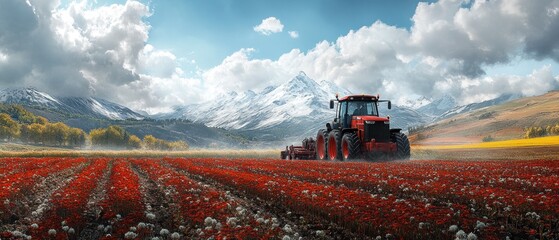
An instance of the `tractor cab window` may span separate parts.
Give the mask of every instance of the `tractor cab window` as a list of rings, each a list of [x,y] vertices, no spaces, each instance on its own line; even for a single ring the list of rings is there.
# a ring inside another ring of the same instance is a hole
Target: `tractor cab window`
[[[378,116],[378,109],[375,101],[344,101],[340,102],[338,115],[340,119],[340,123],[342,126],[342,128],[347,128],[351,127],[351,122],[352,116]]]
[[[350,101],[348,104],[348,109],[347,111],[350,115],[355,116],[378,116],[378,110],[376,104],[376,102],[370,101]]]
[[[339,111],[340,122],[342,126],[342,128],[348,128],[348,119],[350,119],[350,118],[347,112],[347,108],[348,102],[346,101],[340,103],[340,113]]]

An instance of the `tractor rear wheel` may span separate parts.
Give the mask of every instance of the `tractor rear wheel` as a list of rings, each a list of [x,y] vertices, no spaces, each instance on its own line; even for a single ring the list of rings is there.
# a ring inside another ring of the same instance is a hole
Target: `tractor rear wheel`
[[[342,158],[344,161],[347,160],[355,159],[360,155],[361,151],[360,140],[357,135],[353,132],[349,132],[344,134],[341,142],[342,144],[341,149],[342,147]]]
[[[327,145],[328,139],[328,132],[324,129],[320,129],[317,134],[316,141],[316,159],[320,160],[324,160],[328,159]]]
[[[329,133],[328,142],[328,156],[330,160],[343,160],[342,157],[341,140],[341,135],[340,131],[336,129],[337,130],[333,130]]]
[[[410,157],[410,144],[408,139],[406,135],[402,133],[395,133],[394,136],[397,147],[395,158],[401,160],[408,160]]]

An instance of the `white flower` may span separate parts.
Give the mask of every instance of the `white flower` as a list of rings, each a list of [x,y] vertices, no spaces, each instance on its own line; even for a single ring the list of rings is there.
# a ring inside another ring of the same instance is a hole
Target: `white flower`
[[[133,232],[132,232],[128,231],[130,232],[125,233],[125,239],[133,239],[137,237],[137,234]]]
[[[49,229],[48,234],[51,236],[57,235],[55,234],[57,233],[55,229]]]
[[[320,237],[324,237],[325,236],[325,232],[321,230],[317,230],[316,233],[317,236]]]
[[[156,218],[155,214],[151,213],[147,213],[146,216],[149,220],[154,220]]]
[[[176,232],[175,231],[172,235],[171,233],[171,239],[176,240],[180,239],[180,234]]]
[[[237,218],[233,217],[229,218],[227,218],[226,223],[227,225],[231,227],[235,227],[237,224]]]
[[[137,230],[137,228],[135,227],[131,227],[128,229],[132,232],[136,232]]]
[[[16,231],[11,232],[12,235],[17,238],[24,236],[23,235],[21,232],[16,230]]]
[[[116,217],[118,219],[122,218],[123,217],[119,214],[117,214]]]
[[[286,224],[283,229],[283,231],[287,233],[291,233],[292,231],[292,229],[289,224]]]
[[[67,226],[63,226],[62,229],[63,231],[67,232],[69,229],[69,227]]]
[[[486,227],[486,224],[478,220],[475,228],[478,229],[482,230],[482,229]]]
[[[138,223],[137,227],[138,229],[142,229],[146,227],[146,224],[142,222]]]
[[[163,228],[163,229],[160,230],[160,235],[165,236],[170,234],[169,230]]]
[[[456,225],[451,225],[448,230],[448,231],[453,233],[459,230],[458,226]]]
[[[61,224],[63,226],[67,225],[66,224],[66,221],[62,221]]]
[[[420,222],[418,227],[420,228],[418,229],[423,229],[425,227],[425,223],[421,222]]]
[[[31,228],[36,229],[38,229],[39,225],[38,227],[38,224],[34,223],[31,225]]]
[[[291,237],[290,237],[286,235],[284,236],[283,236],[282,240],[291,240]]]
[[[466,234],[463,230],[459,230],[456,234],[456,240],[465,240],[467,239],[467,235]]]
[[[75,232],[74,228],[70,228],[68,231],[69,234],[75,234]]]
[[[469,233],[467,237],[467,240],[477,240],[477,236],[473,233]]]
[[[217,224],[217,220],[214,219],[210,217],[206,217],[208,218],[205,218],[204,223],[205,221],[206,226],[212,226],[216,224]]]

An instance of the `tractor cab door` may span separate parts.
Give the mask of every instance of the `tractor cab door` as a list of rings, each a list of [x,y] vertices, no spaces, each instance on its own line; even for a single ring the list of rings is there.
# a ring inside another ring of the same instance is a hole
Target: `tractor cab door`
[[[348,102],[346,101],[340,103],[339,113],[340,121],[342,128],[350,128],[351,126],[351,117],[348,113]]]

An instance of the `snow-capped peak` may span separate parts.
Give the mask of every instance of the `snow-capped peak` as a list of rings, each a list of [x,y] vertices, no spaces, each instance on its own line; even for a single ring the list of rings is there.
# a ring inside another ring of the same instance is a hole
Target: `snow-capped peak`
[[[89,116],[100,117],[115,120],[121,120],[130,118],[137,119],[143,119],[143,116],[121,105],[104,100],[90,97],[54,97],[46,93],[41,92],[34,88],[17,88],[13,89],[8,89],[0,90],[0,102],[10,104],[17,104],[32,107],[39,107],[56,110],[61,112],[65,112],[73,114],[80,114]]]
[[[41,92],[34,88],[7,88],[9,89],[0,90],[0,102],[12,104],[24,104],[36,106],[48,107],[52,107],[60,105],[60,102],[56,99],[48,94]]]
[[[422,97],[415,99],[404,98],[399,105],[399,106],[408,108],[416,110],[432,102],[431,101],[431,100],[424,96],[420,96]]]

